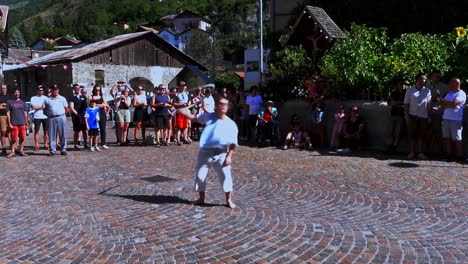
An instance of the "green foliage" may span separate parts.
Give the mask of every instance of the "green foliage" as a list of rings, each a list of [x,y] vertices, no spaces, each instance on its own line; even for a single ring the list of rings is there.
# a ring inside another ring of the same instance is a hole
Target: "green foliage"
[[[354,97],[359,94],[364,90],[374,87],[383,88],[392,76],[386,76],[388,73],[385,66],[386,60],[382,55],[387,47],[388,37],[385,29],[379,28],[367,28],[366,26],[353,24],[350,31],[346,32],[346,38],[338,40],[332,48],[323,58],[320,64],[321,73],[329,79],[333,94],[343,98]]]
[[[222,59],[222,54],[219,40],[214,42],[214,48],[213,45],[212,39],[208,33],[196,31],[189,40],[185,45],[186,45],[184,52],[202,64],[207,67],[212,68],[213,62],[213,54],[216,63],[215,67],[221,65]]]
[[[451,66],[452,66],[449,72],[449,76],[459,77],[462,81],[463,86],[466,87],[468,86],[468,37],[466,34],[466,28],[462,27],[459,27],[452,33],[449,36],[451,40],[455,40],[453,45],[455,49],[449,60]],[[456,30],[458,29],[463,30],[464,34],[458,36]]]
[[[227,88],[231,89],[233,88],[237,90],[239,88],[240,84],[240,78],[233,72],[226,72],[224,73],[217,73],[215,77],[215,83],[217,88]]]
[[[269,90],[274,91],[280,96],[287,98],[298,96],[299,97],[303,97],[307,96],[307,90],[304,85],[304,81],[307,76],[312,74],[314,69],[312,61],[303,47],[286,47],[285,49],[273,52],[269,62],[269,66],[270,72],[268,76],[270,80],[269,83]]]
[[[404,34],[400,38],[389,39],[385,29],[369,28],[363,25],[353,24],[350,31],[346,33],[347,38],[338,40],[322,59],[319,65],[323,75],[329,79],[333,95],[342,98],[364,98],[378,100],[385,98],[392,86],[394,78],[398,76],[408,76],[411,81],[417,73],[428,73],[434,69],[438,69],[445,73],[450,69],[448,61],[453,51],[453,47],[446,36],[430,35],[420,33]]]
[[[451,68],[447,62],[453,51],[453,45],[448,40],[446,36],[431,35],[419,33],[412,33],[410,34],[404,34],[399,38],[395,39],[390,49],[389,53],[384,54],[388,61],[391,61],[391,73],[394,75],[404,75],[415,76],[419,73],[428,73],[435,69],[439,69],[443,74]],[[388,62],[385,66],[389,66]]]
[[[13,32],[13,36],[9,39],[9,47],[14,48],[21,49],[25,49],[27,46],[26,42],[22,33],[18,28],[15,28]]]

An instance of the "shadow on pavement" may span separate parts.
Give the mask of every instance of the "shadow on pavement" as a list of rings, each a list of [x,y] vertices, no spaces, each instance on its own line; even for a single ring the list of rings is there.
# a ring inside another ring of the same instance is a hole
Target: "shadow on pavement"
[[[113,197],[115,197],[132,200],[134,201],[155,204],[191,204],[191,201],[175,196],[155,195],[121,195],[111,194],[99,193],[102,195]]]

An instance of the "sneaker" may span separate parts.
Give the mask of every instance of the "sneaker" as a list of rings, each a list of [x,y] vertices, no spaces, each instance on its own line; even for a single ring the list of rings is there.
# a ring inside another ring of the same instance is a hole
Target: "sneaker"
[[[91,152],[95,152],[95,147],[93,146],[91,146],[90,150]]]
[[[155,145],[156,148],[160,148],[161,146],[161,145],[158,141]]]
[[[54,151],[50,151],[48,155],[48,156],[52,156],[56,155],[56,152]]]
[[[419,153],[417,156],[418,159],[422,160],[426,160],[429,158],[423,153]]]
[[[74,147],[74,150],[79,151],[79,148],[76,144]]]
[[[415,154],[416,153],[413,152],[409,153],[408,158],[409,159],[414,159],[415,158]]]
[[[342,153],[351,153],[352,152],[350,148],[346,148],[342,150]]]
[[[100,148],[97,146],[95,146],[95,150],[98,151],[100,151]]]
[[[66,156],[68,155],[67,151],[60,151],[61,155]]]
[[[106,145],[102,145],[102,148],[106,150],[108,150],[110,148]]]

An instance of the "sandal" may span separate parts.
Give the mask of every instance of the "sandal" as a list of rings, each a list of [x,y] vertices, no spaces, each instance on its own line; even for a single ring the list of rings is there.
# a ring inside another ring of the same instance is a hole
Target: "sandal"
[[[38,151],[39,150],[39,146],[35,145],[37,146],[34,146],[34,151]]]
[[[16,153],[11,153],[7,155],[6,158],[11,158],[17,155],[14,154]]]
[[[19,156],[27,156],[27,155],[24,151],[20,151],[19,154]]]

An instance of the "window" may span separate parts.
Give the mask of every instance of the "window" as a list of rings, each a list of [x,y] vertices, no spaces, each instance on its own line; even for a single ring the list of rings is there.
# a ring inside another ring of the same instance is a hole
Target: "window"
[[[99,86],[104,87],[105,80],[104,77],[104,70],[95,70],[95,84],[97,85],[101,85]]]

